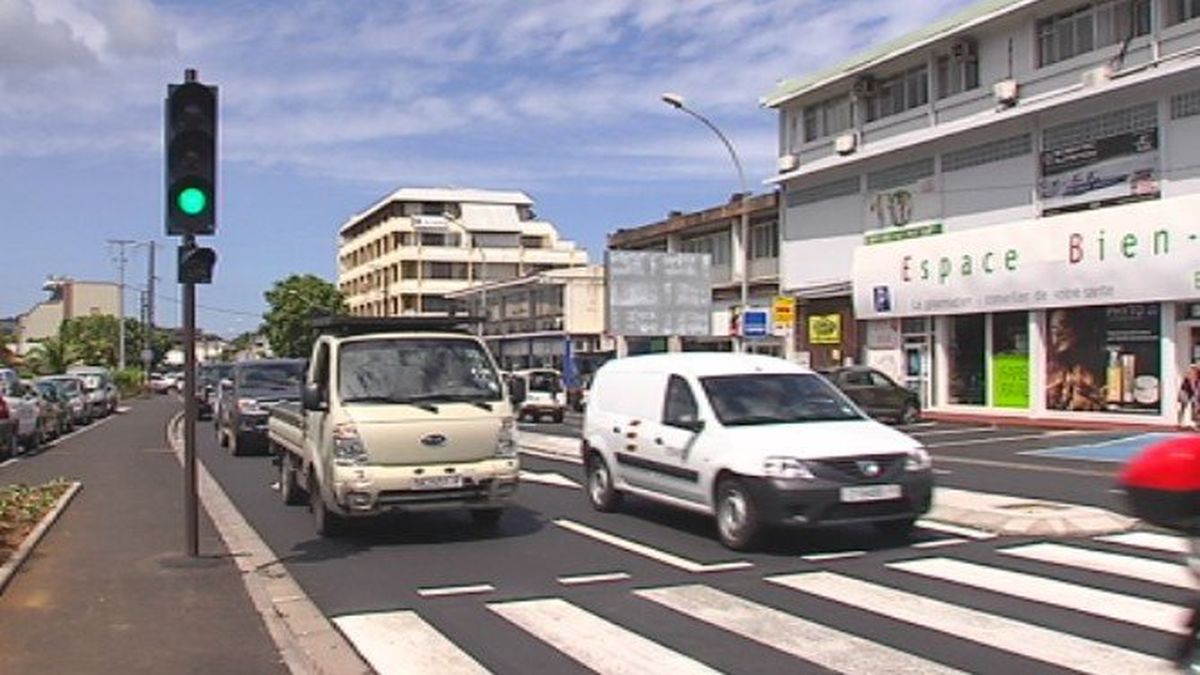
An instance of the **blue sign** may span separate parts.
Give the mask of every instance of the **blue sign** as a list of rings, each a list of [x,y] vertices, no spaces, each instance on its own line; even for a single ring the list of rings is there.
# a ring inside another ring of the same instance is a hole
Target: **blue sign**
[[[743,324],[743,336],[749,338],[760,338],[768,336],[770,332],[770,318],[768,310],[758,309],[749,309],[744,312],[742,320]]]

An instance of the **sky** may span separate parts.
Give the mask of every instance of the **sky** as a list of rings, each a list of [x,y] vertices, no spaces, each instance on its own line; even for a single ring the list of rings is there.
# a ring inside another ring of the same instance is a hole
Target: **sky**
[[[197,68],[200,81],[220,87],[218,234],[202,241],[219,253],[213,285],[198,288],[198,326],[229,337],[257,327],[265,307],[263,292],[292,273],[310,273],[335,281],[337,230],[353,215],[399,187],[451,186],[525,191],[542,217],[600,262],[608,232],[662,220],[670,210],[694,211],[723,203],[738,190],[737,174],[722,143],[698,121],[660,101],[661,93],[674,92],[723,131],[736,148],[754,193],[776,172],[778,114],[758,103],[782,79],[800,79],[970,4],[965,0],[0,0],[0,318],[21,314],[46,297],[41,285],[49,275],[116,281],[116,239],[157,242],[158,324],[180,324],[174,241],[165,236],[163,221],[163,101],[168,83],[182,81],[184,68]],[[126,312],[137,316],[137,293],[145,287],[148,246],[128,250]]]

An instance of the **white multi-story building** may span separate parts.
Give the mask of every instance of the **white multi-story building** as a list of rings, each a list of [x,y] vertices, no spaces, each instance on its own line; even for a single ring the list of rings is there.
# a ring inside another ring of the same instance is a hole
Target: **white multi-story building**
[[[560,240],[554,225],[535,216],[532,200],[524,193],[446,188],[401,188],[349,219],[340,229],[338,287],[345,294],[351,315],[384,316],[419,314],[444,314],[453,308],[446,295],[481,283],[517,278],[534,272],[586,264],[586,252],[568,241]]]
[[[800,319],[837,315],[845,329],[837,346],[799,345],[868,361],[920,391],[926,406],[936,410],[1043,418],[1175,422],[1175,391],[1185,365],[1200,358],[1200,150],[1200,3],[1193,0],[992,0],[803,82],[785,82],[762,101],[779,112],[781,211],[781,287],[800,299]]]

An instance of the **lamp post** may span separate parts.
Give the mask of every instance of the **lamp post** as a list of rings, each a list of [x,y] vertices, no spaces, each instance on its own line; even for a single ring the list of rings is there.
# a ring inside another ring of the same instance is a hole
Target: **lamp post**
[[[687,107],[681,95],[668,92],[661,95],[662,101],[672,107],[682,111],[698,120],[716,134],[729,153],[737,173],[739,184],[739,208],[740,212],[739,235],[741,255],[739,330],[744,333],[744,323],[749,297],[748,279],[749,275],[749,257],[748,212],[745,201],[749,194],[746,184],[745,176],[741,163],[734,147],[727,137],[709,120],[699,113]],[[745,351],[745,337],[739,333],[734,341],[738,351]]]

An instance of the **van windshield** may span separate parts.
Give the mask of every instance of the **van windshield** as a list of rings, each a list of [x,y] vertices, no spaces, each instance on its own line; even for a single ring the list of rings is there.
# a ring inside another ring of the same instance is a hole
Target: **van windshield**
[[[475,341],[464,339],[383,339],[344,343],[339,351],[339,394],[343,402],[470,401],[493,401],[501,398],[501,386],[489,356]]]
[[[718,419],[724,426],[852,420],[862,419],[860,414],[848,399],[819,376],[808,374],[755,374],[703,377],[700,382]]]
[[[531,372],[528,376],[528,390],[533,392],[556,393],[560,390],[559,383],[559,377],[557,373],[552,371],[539,371],[537,372]]]

